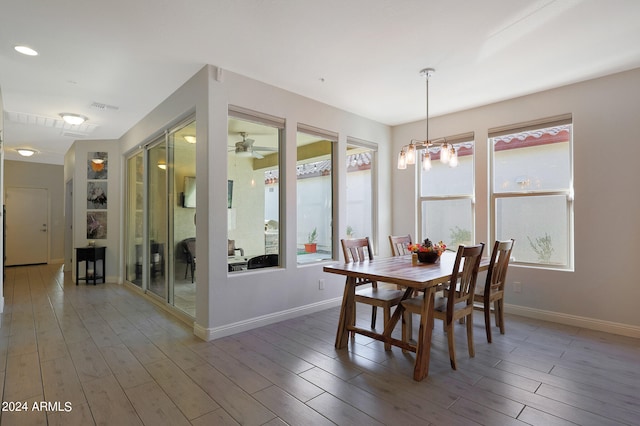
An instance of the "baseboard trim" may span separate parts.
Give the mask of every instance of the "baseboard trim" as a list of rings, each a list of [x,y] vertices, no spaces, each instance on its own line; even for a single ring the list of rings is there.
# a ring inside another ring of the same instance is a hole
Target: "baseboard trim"
[[[275,323],[285,320],[321,311],[330,308],[341,305],[343,297],[339,297],[312,304],[253,318],[226,325],[220,327],[206,328],[194,322],[194,334],[205,341],[209,341]]]
[[[599,331],[636,338],[640,338],[640,327],[619,323],[578,316],[562,313],[531,308],[515,305],[505,304],[505,312],[530,318],[538,319]]]

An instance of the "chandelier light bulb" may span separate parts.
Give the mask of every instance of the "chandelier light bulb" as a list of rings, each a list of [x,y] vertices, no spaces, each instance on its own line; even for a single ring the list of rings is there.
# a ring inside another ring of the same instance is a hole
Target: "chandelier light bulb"
[[[457,152],[453,146],[451,148],[451,153],[449,161],[449,166],[452,168],[454,168],[458,166],[459,162]]]
[[[440,156],[440,161],[445,164],[448,164],[450,160],[451,153],[450,152],[450,148],[449,144],[445,142],[441,147]]]
[[[401,170],[403,170],[407,168],[406,156],[404,151],[403,150],[399,152],[398,157],[398,161],[397,168]]]
[[[416,153],[415,146],[412,142],[408,147],[406,154],[406,164],[411,165],[415,164],[416,160]]]
[[[422,168],[425,172],[426,171],[430,170],[432,166],[431,161],[430,155],[428,150],[427,148],[426,153],[425,152],[422,156]]]

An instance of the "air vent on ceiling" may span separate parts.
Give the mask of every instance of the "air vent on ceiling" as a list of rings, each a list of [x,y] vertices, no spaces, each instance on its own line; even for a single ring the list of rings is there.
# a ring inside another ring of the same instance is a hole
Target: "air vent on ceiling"
[[[62,136],[76,138],[84,138],[88,136],[88,134],[75,132],[67,131],[63,131],[61,134]]]
[[[102,111],[111,110],[117,110],[120,108],[119,107],[111,105],[106,104],[104,103],[94,102],[91,104],[91,108],[97,109]]]

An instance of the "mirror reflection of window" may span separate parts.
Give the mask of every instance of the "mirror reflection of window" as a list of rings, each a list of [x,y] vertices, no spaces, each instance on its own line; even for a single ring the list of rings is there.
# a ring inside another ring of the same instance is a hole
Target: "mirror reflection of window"
[[[337,135],[301,125],[298,130],[297,137],[297,164],[296,168],[297,190],[297,263],[302,264],[333,259],[333,152],[334,144],[337,140]]]
[[[184,181],[183,207],[188,208],[196,208],[196,182],[195,177],[191,176],[185,176]]]
[[[245,112],[235,115],[231,108],[228,123],[228,182],[232,182],[232,197],[228,197],[228,271],[232,273],[259,268],[280,266],[281,261],[279,257],[280,249],[280,167],[279,150],[284,131],[284,120],[263,116],[257,113],[255,117],[248,117]]]

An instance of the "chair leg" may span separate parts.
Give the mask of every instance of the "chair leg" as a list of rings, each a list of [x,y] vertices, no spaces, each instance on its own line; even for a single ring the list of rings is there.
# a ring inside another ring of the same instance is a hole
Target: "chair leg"
[[[374,329],[375,329],[376,322],[377,316],[377,310],[376,306],[372,306],[372,311],[371,328]]]
[[[194,280],[195,265],[193,262],[191,265],[191,281],[193,284]]]
[[[355,326],[356,322],[356,307],[357,303],[354,303],[353,306],[351,322],[352,327],[353,326]],[[351,331],[350,334],[351,339],[354,339],[355,337],[355,332]]]
[[[475,350],[473,340],[473,309],[466,318],[467,330],[467,336],[469,356],[474,358],[475,354]]]
[[[499,320],[500,334],[505,334],[504,313],[504,299],[498,299],[500,300],[496,301],[496,306],[498,307],[499,315],[498,313]]]
[[[486,334],[488,343],[492,343],[491,326],[490,304],[488,301],[485,301],[483,311],[484,309],[484,315]]]
[[[412,315],[411,312],[410,312],[405,309],[402,314],[402,338],[403,342],[409,342],[412,336],[412,330],[409,326],[409,322]],[[403,349],[402,350],[403,353],[407,353],[407,350]]]
[[[454,329],[454,325],[453,321],[448,323],[446,319],[443,322],[446,329],[448,342],[448,346],[450,359],[451,369],[457,370],[455,350]]]
[[[185,274],[184,279],[188,278],[187,277],[190,264],[188,262],[185,267]]]

